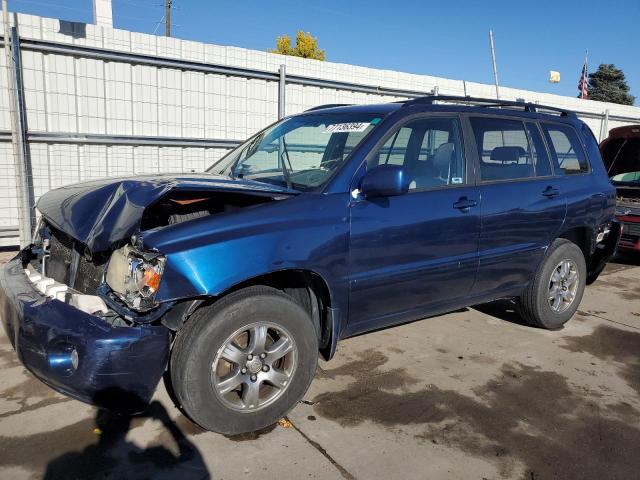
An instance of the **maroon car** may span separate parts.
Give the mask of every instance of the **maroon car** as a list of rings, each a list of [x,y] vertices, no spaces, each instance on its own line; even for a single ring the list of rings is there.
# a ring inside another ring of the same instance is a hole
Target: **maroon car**
[[[640,124],[612,129],[608,136],[600,145],[601,154],[610,179],[617,189],[617,203],[616,216],[623,224],[623,232],[618,246],[618,250],[640,252]]]

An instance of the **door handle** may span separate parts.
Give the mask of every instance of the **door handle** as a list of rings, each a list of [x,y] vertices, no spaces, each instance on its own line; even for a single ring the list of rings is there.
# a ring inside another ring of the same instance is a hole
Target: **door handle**
[[[542,193],[542,195],[548,198],[552,198],[557,196],[560,194],[559,190],[551,186],[548,186]]]
[[[467,212],[473,207],[477,206],[477,201],[470,199],[466,197],[461,197],[457,202],[453,204],[453,207],[463,212]]]

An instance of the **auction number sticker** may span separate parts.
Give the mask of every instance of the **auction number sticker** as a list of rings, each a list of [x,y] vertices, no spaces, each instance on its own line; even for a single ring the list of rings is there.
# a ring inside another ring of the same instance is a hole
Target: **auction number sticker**
[[[355,132],[361,132],[365,131],[370,124],[369,122],[353,122],[349,123],[344,123],[329,125],[323,133],[332,133]]]

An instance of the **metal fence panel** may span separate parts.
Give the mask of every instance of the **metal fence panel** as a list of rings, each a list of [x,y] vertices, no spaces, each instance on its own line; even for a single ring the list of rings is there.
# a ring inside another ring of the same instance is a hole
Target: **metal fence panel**
[[[288,114],[294,114],[320,104],[337,103],[382,103],[428,94],[436,88],[439,94],[491,97],[495,95],[494,86],[463,81],[284,56],[232,47],[207,44],[21,14],[17,18],[21,50],[23,86],[34,199],[53,188],[79,181],[111,176],[202,170],[220,158],[238,142],[276,120],[283,109]],[[4,56],[0,56],[0,245],[17,244],[19,203],[11,139],[10,97]],[[612,127],[640,122],[640,108],[615,105],[501,87],[501,98],[523,100],[575,110],[600,138]],[[287,72],[281,89],[281,65]]]

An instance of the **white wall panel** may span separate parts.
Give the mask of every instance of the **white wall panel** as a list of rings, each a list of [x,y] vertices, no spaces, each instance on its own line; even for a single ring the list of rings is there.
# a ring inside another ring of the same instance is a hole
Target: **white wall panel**
[[[30,131],[135,136],[242,140],[276,120],[278,108],[278,82],[207,73],[48,53],[44,54],[23,49],[22,57],[28,126]],[[68,44],[235,67],[245,67],[277,73],[283,63],[288,74],[388,88],[427,92],[436,87],[441,94],[495,98],[494,85],[292,57],[230,46],[215,45],[19,14],[20,38],[48,40]],[[31,143],[34,192],[37,197],[49,189],[85,179],[166,171],[202,170],[218,160],[229,151],[221,148],[62,144]],[[583,118],[597,137],[601,135],[604,111],[609,110],[609,115],[640,118],[640,108],[596,102],[505,87],[500,87],[501,98],[512,100],[519,99],[591,113]],[[285,109],[288,116],[320,104],[337,103],[358,104],[397,101],[399,97],[341,90],[333,88],[287,84]],[[1,142],[0,150],[0,225],[17,226],[17,199],[10,142]],[[4,55],[0,55],[0,130],[10,131],[9,99]],[[610,119],[609,129],[629,123]]]
[[[244,139],[247,135],[247,113],[248,109],[247,100],[247,79],[236,77],[227,77],[227,133],[226,138],[233,139]]]
[[[164,172],[184,172],[183,153],[183,149],[176,147],[161,147],[159,150],[160,170]]]
[[[154,35],[150,35],[136,32],[131,32],[130,37],[133,52],[138,54],[155,55],[157,54],[157,45],[156,41],[158,37]]]
[[[78,120],[78,131],[84,133],[91,133],[102,134],[106,133],[106,102],[105,93],[106,89],[105,80],[105,66],[103,61],[87,58],[79,58],[75,60],[76,72],[77,96]]]
[[[133,132],[133,115],[132,92],[133,87],[132,78],[132,66],[128,64],[112,62],[104,62],[106,89],[105,87],[106,105],[106,133],[114,135],[131,135]]]
[[[24,51],[22,55],[23,77],[26,109],[29,122],[28,128],[33,131],[47,131],[46,105],[43,60],[43,54],[38,52]],[[9,118],[7,120],[6,129],[10,128]],[[4,70],[0,74],[5,74]],[[6,85],[6,76],[4,81]]]
[[[158,131],[160,136],[174,136],[178,137],[182,136],[182,123],[183,119],[182,98],[182,72],[178,70],[162,68],[158,70],[158,118],[159,124]]]
[[[133,153],[135,147],[119,145],[112,145],[107,147],[107,176],[113,177],[124,176],[130,176],[135,174]]]
[[[0,54],[0,127],[4,130],[8,130],[11,128],[9,96],[5,56]]]
[[[50,188],[57,188],[66,185],[79,182],[81,179],[81,172],[77,145],[61,144],[51,144],[48,150],[48,160],[50,180]]]
[[[186,137],[203,138],[205,135],[205,74],[200,72],[187,72],[182,72],[182,96],[181,100],[182,110],[182,130],[180,135]]]
[[[107,157],[107,151],[108,147],[104,145],[78,145],[79,167],[79,174],[82,181],[103,178],[109,176]]]
[[[205,138],[209,138],[228,139],[227,130],[227,96],[226,92],[227,86],[227,77],[219,75],[209,74],[205,76],[205,130],[204,134]]]
[[[32,179],[34,190],[34,196],[37,198],[51,189],[51,170],[49,162],[49,145],[42,143],[33,143],[29,147],[32,169]]]
[[[18,222],[18,204],[17,199],[18,195],[16,189],[15,174],[13,152],[11,143],[4,142],[0,144],[0,228],[17,226]]]
[[[133,87],[132,91],[133,97],[133,131],[135,135],[146,136],[155,136],[159,135],[158,121],[158,69],[150,66],[137,65],[133,67],[133,78],[132,76]]]
[[[159,148],[155,146],[136,146],[133,152],[134,169],[136,174],[145,173],[158,173],[162,171],[159,155]]]
[[[183,168],[184,172],[201,172],[209,166],[206,161],[205,150],[204,148],[197,148],[193,147],[183,149]]]
[[[64,132],[78,132],[78,117],[76,101],[76,78],[75,61],[73,57],[57,55],[44,55],[46,105],[47,123],[49,131]]]

